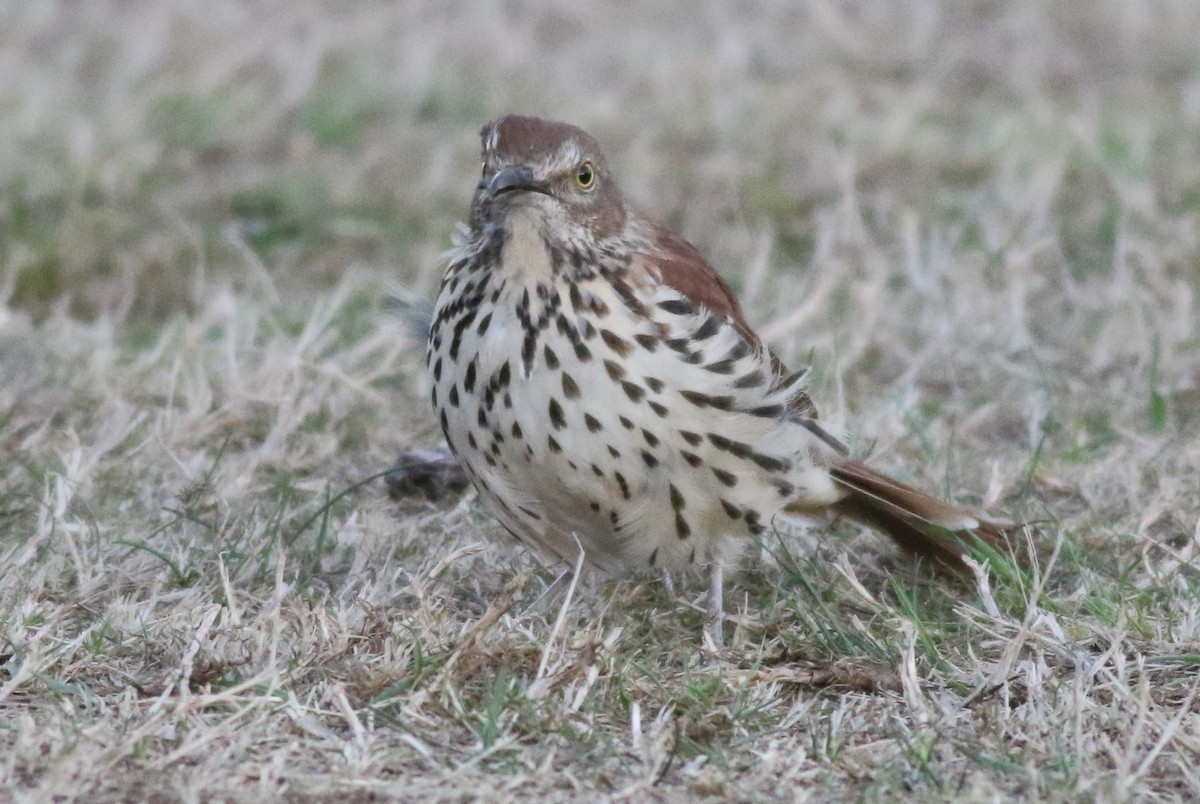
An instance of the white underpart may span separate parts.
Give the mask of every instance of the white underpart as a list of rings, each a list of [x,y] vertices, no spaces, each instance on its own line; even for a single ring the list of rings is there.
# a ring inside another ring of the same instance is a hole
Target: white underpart
[[[791,401],[801,386],[774,388],[769,356],[762,350],[748,350],[726,374],[704,368],[727,357],[743,339],[731,325],[723,322],[711,336],[693,344],[701,359],[691,364],[661,343],[653,352],[636,343],[636,335],[652,335],[659,339],[688,339],[710,319],[707,311],[677,314],[658,306],[681,298],[672,287],[652,283],[646,308],[651,317],[633,315],[611,285],[601,277],[581,283],[582,292],[603,302],[608,314],[589,319],[633,347],[626,356],[616,354],[598,334],[585,341],[591,359],[581,363],[554,323],[540,332],[535,356],[526,374],[521,361],[526,331],[515,311],[526,289],[535,301],[537,284],[552,283],[562,312],[579,333],[584,329],[568,298],[569,285],[561,278],[555,280],[533,216],[513,211],[505,264],[520,266],[503,277],[489,277],[490,287],[506,280],[485,335],[478,337],[474,323],[462,335],[459,362],[477,358],[477,391],[452,409],[444,403],[461,371],[445,371],[437,387],[459,457],[482,486],[481,491],[509,530],[558,558],[571,561],[582,543],[589,563],[615,573],[731,564],[750,539],[747,522],[730,518],[725,506],[758,512],[758,522],[765,528],[786,505],[820,508],[842,497],[822,465],[833,452],[799,422],[738,412]],[[478,398],[506,361],[510,365],[511,408],[498,399],[487,413],[489,429],[503,434],[491,466],[485,459],[491,440],[479,437]],[[713,435],[750,448],[756,455],[789,462],[786,470],[768,468],[735,456],[713,443]],[[636,402],[611,377],[604,361],[615,361],[624,371],[624,379],[644,392]],[[733,400],[733,412],[698,404],[684,398],[683,391]],[[547,409],[553,397],[561,406],[568,426],[554,429]],[[564,371],[583,392],[578,399],[567,399],[563,389]],[[764,382],[736,388],[736,381],[758,370]],[[548,367],[543,349],[548,343],[559,358],[560,368]],[[718,478],[713,466],[737,475],[733,486]],[[477,448],[468,447],[466,433],[475,431]],[[667,406],[665,419],[649,403]],[[686,538],[680,535],[679,517],[686,521]],[[514,423],[524,436],[512,438]],[[642,455],[643,449],[654,459],[650,466]],[[585,415],[600,427],[588,429]]]

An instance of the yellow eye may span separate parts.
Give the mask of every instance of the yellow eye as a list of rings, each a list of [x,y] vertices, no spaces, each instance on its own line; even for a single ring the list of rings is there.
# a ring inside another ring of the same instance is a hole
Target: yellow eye
[[[575,180],[578,187],[585,190],[589,189],[594,185],[596,176],[594,166],[589,160],[580,165],[575,175]]]

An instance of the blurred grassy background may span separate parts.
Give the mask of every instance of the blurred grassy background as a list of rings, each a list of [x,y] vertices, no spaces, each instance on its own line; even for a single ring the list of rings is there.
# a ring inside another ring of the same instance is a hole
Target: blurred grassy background
[[[773,234],[774,260],[785,265],[806,265],[816,245],[813,212],[829,209],[852,190],[866,208],[863,223],[872,239],[898,243],[904,211],[918,211],[921,223],[960,224],[958,248],[986,260],[1011,244],[1031,248],[1049,236],[1073,280],[1111,275],[1121,230],[1151,234],[1173,225],[1177,252],[1163,256],[1168,277],[1194,279],[1195,243],[1188,224],[1200,203],[1196,129],[1200,106],[1194,38],[1198,12],[1188,3],[1095,3],[1083,14],[1072,3],[914,2],[693,4],[427,3],[291,4],[97,2],[80,4],[27,0],[4,8],[2,118],[3,260],[19,305],[39,311],[66,295],[80,314],[130,307],[137,316],[160,316],[193,303],[195,276],[245,276],[250,252],[292,288],[327,285],[359,265],[430,285],[430,261],[466,202],[481,122],[513,109],[571,120],[596,133],[617,158],[621,178],[636,199],[689,233],[736,277],[745,260],[742,242],[724,243],[731,228],[765,228]],[[992,206],[1026,207],[1014,231],[986,232],[976,216]],[[1053,159],[1056,176],[1035,172]]]
[[[876,795],[1082,797],[1195,793],[1196,715],[1188,692],[1200,654],[1200,613],[1194,560],[1200,483],[1200,5],[1188,0],[835,0],[720,2],[193,2],[12,0],[0,6],[0,553],[0,644],[5,790],[132,799],[184,785],[212,796],[367,794],[455,797],[491,793],[697,796]],[[483,647],[463,637],[528,558],[500,542],[477,507],[393,506],[376,485],[331,500],[345,485],[381,470],[399,449],[436,440],[421,383],[420,344],[406,335],[386,298],[394,286],[432,296],[444,251],[478,174],[478,127],[505,112],[539,113],[576,123],[601,139],[627,196],[695,242],[744,297],[751,320],[791,363],[813,362],[814,394],[824,414],[883,466],[955,497],[1042,520],[1061,553],[1052,580],[1005,577],[992,597],[942,589],[863,534],[798,536],[777,566],[737,580],[748,605],[733,644],[771,679],[695,663],[698,615],[662,593],[628,585],[575,602],[564,636],[535,612],[502,620]],[[537,660],[552,648],[567,666],[550,696]],[[796,681],[795,657],[832,666],[826,681]],[[845,681],[845,665],[883,665],[886,678]],[[645,740],[633,725],[632,704],[646,707]],[[843,575],[861,574],[864,600]]]

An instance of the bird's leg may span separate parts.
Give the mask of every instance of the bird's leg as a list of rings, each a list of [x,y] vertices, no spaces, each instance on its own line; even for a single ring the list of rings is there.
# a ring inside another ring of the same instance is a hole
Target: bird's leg
[[[571,533],[571,537],[574,541],[578,550],[574,564],[566,568],[539,596],[526,610],[527,613],[543,614],[565,597],[565,604],[569,605],[576,583],[581,576],[585,554],[583,547],[575,533]]]
[[[710,620],[708,632],[713,647],[720,648],[724,645],[723,628],[724,615],[723,604],[723,566],[719,561],[714,561],[710,565],[709,614]]]
[[[563,598],[576,574],[573,568],[567,566],[542,592],[524,611],[528,614],[543,615],[550,611]]]

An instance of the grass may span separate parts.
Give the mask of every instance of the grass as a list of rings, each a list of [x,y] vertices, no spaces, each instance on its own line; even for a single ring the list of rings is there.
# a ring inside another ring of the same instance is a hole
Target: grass
[[[1200,484],[1200,63],[1193,44],[1200,13],[1186,3],[970,3],[934,1],[693,6],[673,3],[437,7],[129,3],[23,0],[0,12],[0,348],[0,797],[19,799],[593,799],[1180,799],[1197,795]],[[714,657],[701,648],[703,582],[682,581],[675,597],[656,582],[585,579],[561,605],[538,600],[557,574],[503,539],[476,499],[389,501],[377,476],[401,450],[436,443],[416,342],[387,299],[393,287],[432,295],[450,230],[465,211],[477,169],[477,127],[506,111],[536,111],[579,123],[602,139],[628,196],[692,238],[738,289],[755,324],[791,364],[812,363],[813,392],[826,417],[877,464],[950,497],[1041,523],[1035,551],[987,555],[976,579],[956,583],[911,563],[876,537],[842,524],[778,525],[729,582],[730,648]]]

